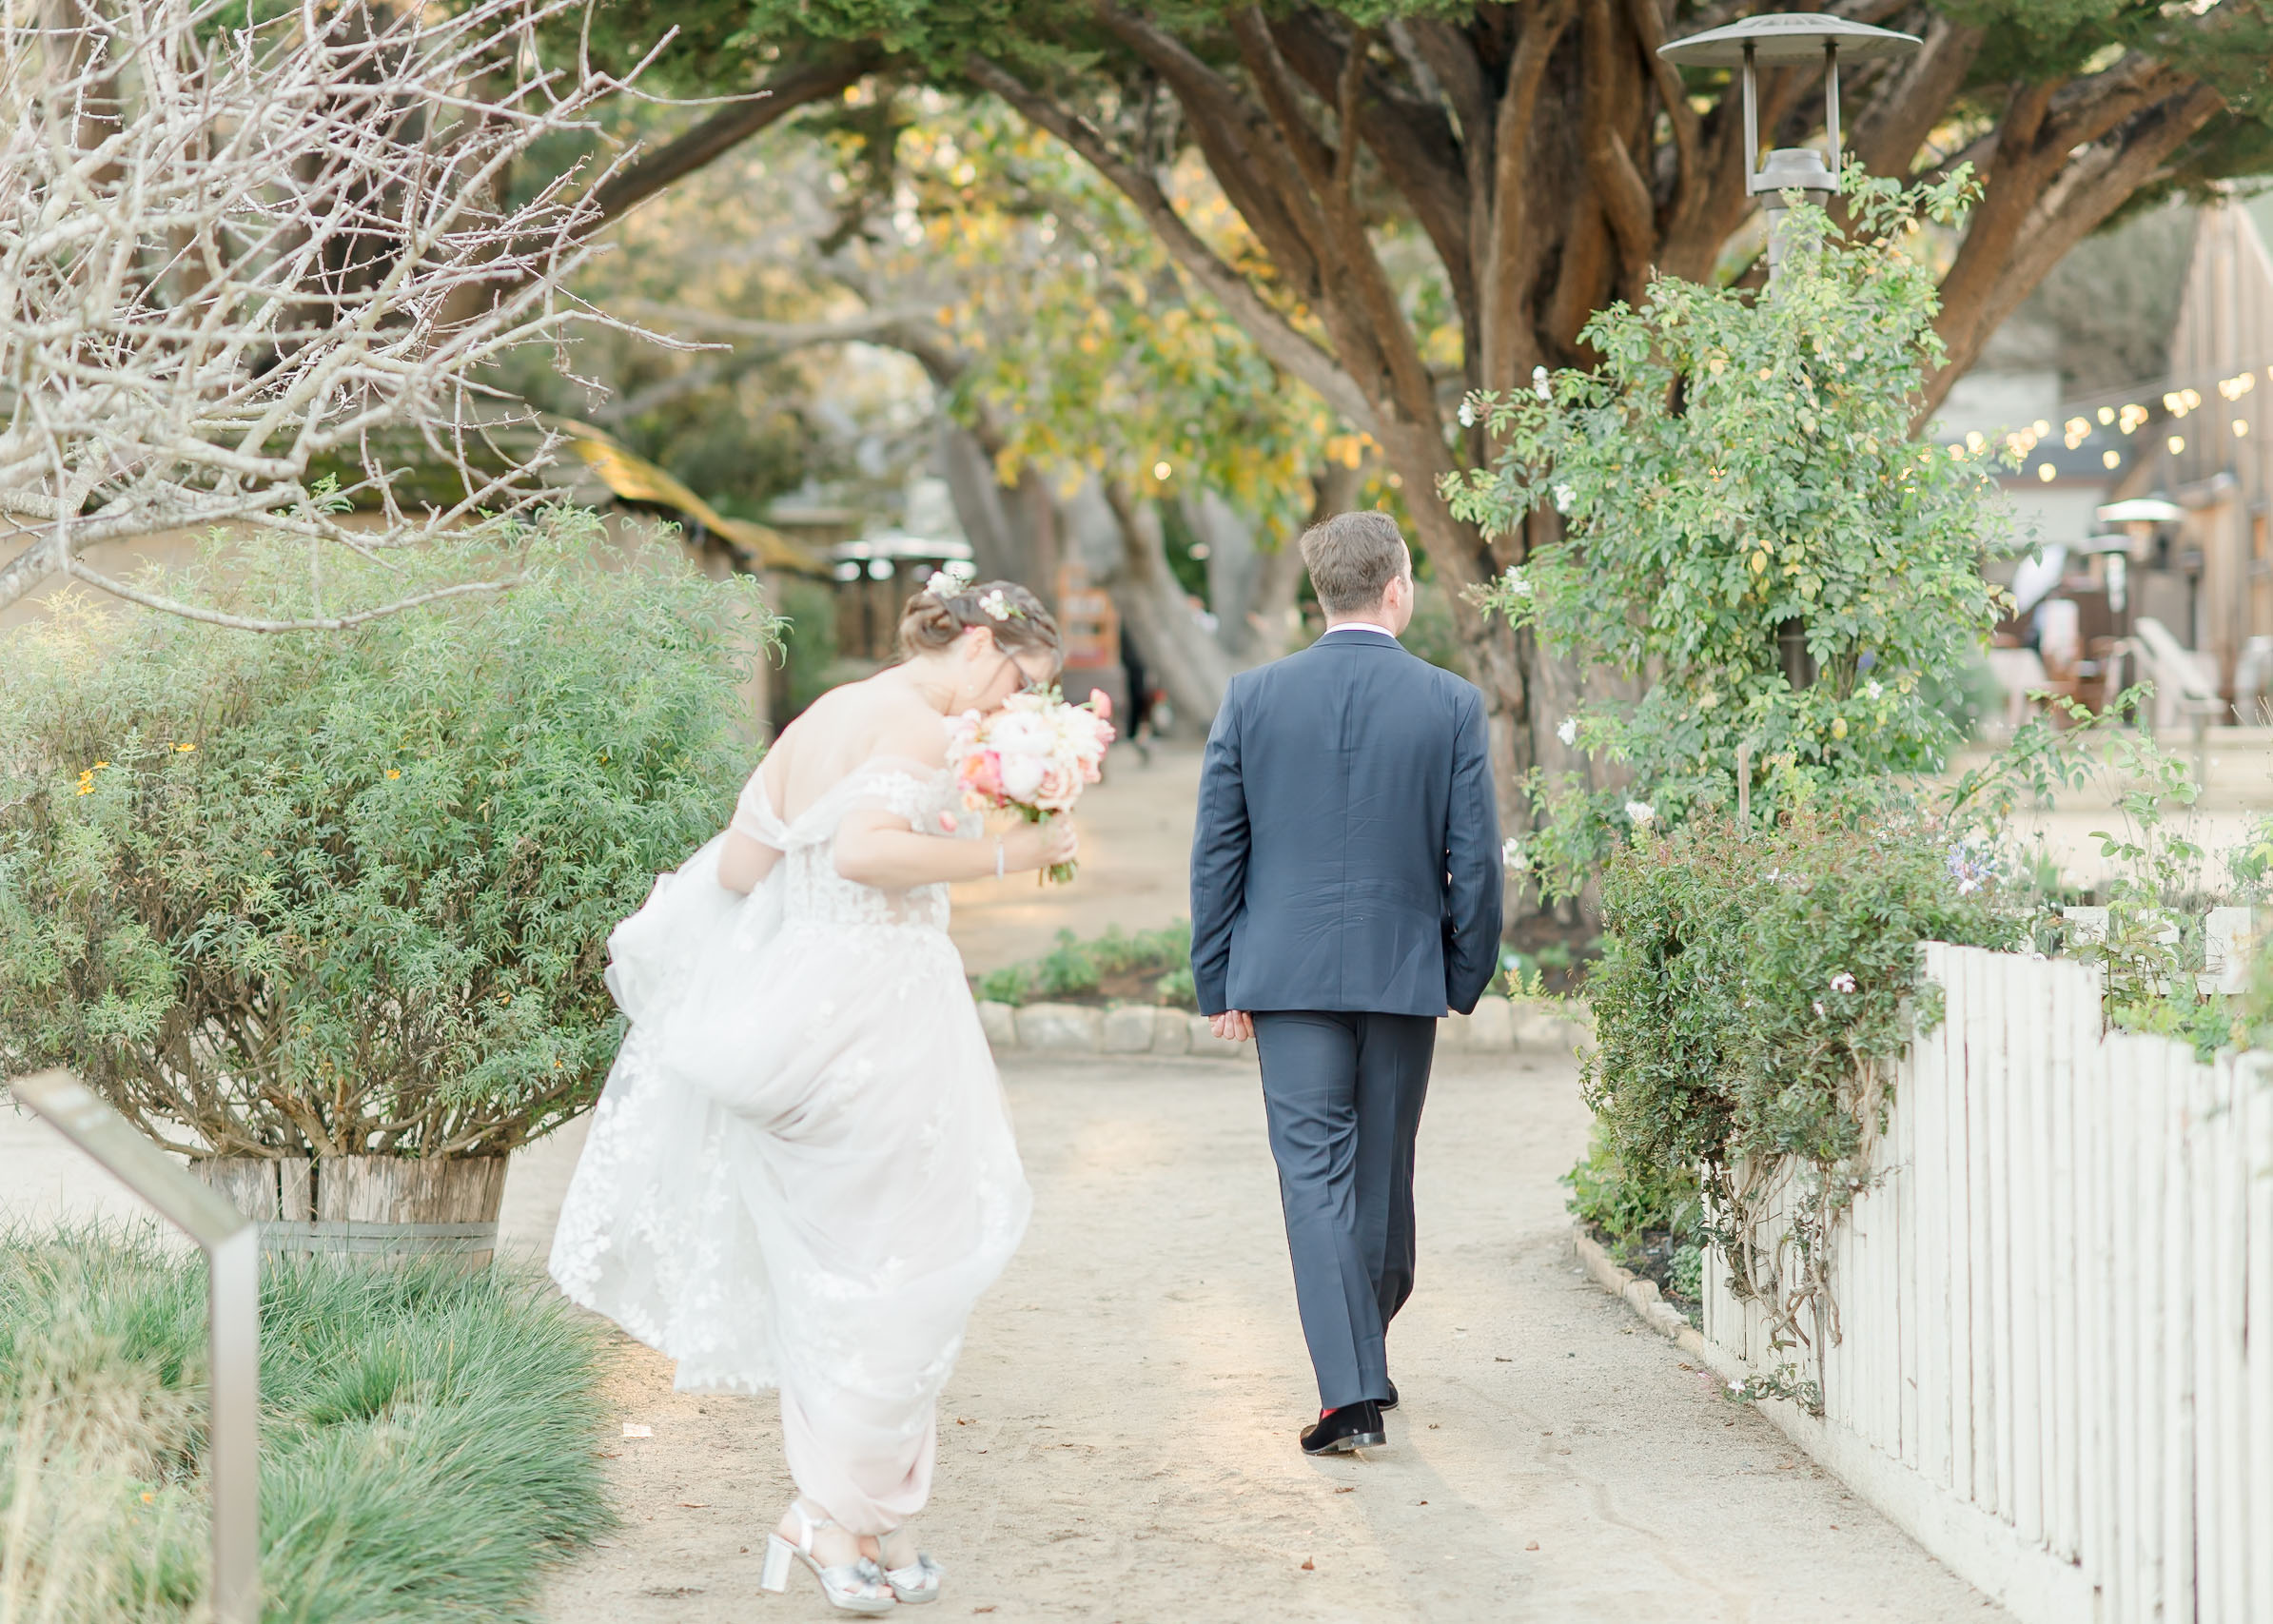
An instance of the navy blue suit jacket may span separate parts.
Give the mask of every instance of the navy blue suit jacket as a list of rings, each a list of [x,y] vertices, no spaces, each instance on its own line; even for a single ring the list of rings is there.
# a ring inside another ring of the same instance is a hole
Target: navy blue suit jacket
[[[1431,1016],[1472,1010],[1497,970],[1501,919],[1502,863],[1482,698],[1475,686],[1411,655],[1384,633],[1349,629],[1329,634],[1308,649],[1232,678],[1206,745],[1191,865],[1192,961],[1199,1009],[1363,1011]]]

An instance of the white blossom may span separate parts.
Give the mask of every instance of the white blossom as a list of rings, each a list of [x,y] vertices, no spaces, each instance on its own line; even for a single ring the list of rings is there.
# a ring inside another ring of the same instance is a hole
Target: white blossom
[[[1532,375],[1532,384],[1536,397],[1544,402],[1552,399],[1552,390],[1547,370],[1543,365],[1535,365]]]
[[[1459,421],[1463,427],[1473,427],[1476,421],[1476,415],[1471,401],[1463,400],[1459,409],[1458,416]]]
[[[1843,993],[1852,993],[1858,988],[1855,977],[1850,972],[1843,970],[1832,975],[1828,984],[1832,990]]]
[[[1638,827],[1645,827],[1655,820],[1656,814],[1654,807],[1644,801],[1629,800],[1624,807],[1625,813],[1633,823]]]
[[[1566,746],[1575,745],[1577,734],[1577,723],[1575,718],[1566,718],[1558,728],[1558,737]]]
[[[1873,678],[1865,684],[1864,691],[1867,697],[1874,702],[1884,695],[1884,687],[1878,680]]]
[[[1519,840],[1512,836],[1503,843],[1502,852],[1504,868],[1512,871],[1521,871],[1529,867],[1526,854]]]
[[[1518,597],[1531,597],[1535,589],[1519,566],[1510,566],[1502,577],[1503,588],[1511,595]]]

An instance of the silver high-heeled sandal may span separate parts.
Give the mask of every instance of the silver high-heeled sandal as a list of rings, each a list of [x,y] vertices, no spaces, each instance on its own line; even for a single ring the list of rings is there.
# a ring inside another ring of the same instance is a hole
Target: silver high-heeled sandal
[[[899,1604],[915,1605],[932,1602],[939,1598],[946,1570],[927,1554],[918,1551],[912,1563],[901,1568],[883,1568],[883,1576]],[[883,1544],[878,1540],[878,1566],[882,1566]]]
[[[838,1526],[827,1517],[815,1518],[799,1499],[789,1508],[801,1526],[801,1538],[794,1543],[776,1531],[770,1535],[759,1584],[762,1590],[778,1595],[786,1589],[792,1558],[801,1563],[815,1576],[829,1604],[841,1611],[867,1615],[884,1614],[897,1605],[896,1586],[890,1585],[878,1564],[864,1556],[852,1563],[824,1567],[812,1551],[816,1533]]]

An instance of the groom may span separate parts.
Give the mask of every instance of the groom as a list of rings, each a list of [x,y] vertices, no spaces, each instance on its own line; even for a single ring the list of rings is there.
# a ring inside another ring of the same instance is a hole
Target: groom
[[[1498,966],[1502,868],[1481,694],[1472,685],[1408,654],[1396,639],[1411,619],[1415,591],[1408,550],[1389,515],[1368,510],[1338,515],[1309,529],[1300,545],[1328,628],[1311,648],[1231,679],[1205,750],[1191,867],[1193,969],[1199,1006],[1220,1038],[1255,1038],[1301,1316],[1323,1410],[1301,1442],[1313,1456],[1383,1444],[1382,1412],[1399,1401],[1386,1367],[1384,1329],[1410,1293],[1416,1265],[1413,1159],[1439,1016],[1473,1009]]]

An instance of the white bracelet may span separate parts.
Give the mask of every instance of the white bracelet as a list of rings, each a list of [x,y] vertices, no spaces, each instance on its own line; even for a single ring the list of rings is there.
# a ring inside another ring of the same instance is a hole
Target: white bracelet
[[[996,840],[995,878],[999,881],[1005,877],[1005,851],[1003,839],[999,834]]]

